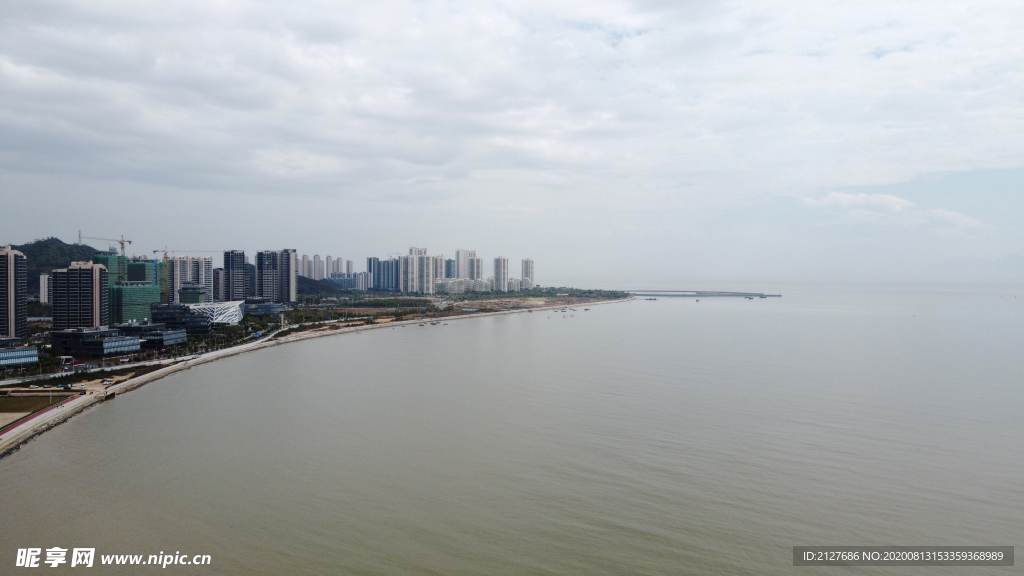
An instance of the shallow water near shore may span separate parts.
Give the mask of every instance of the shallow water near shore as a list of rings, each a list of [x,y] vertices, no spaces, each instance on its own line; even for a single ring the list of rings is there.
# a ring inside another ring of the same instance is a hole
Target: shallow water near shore
[[[168,566],[168,572],[214,574],[727,574],[851,573],[849,568],[793,568],[792,545],[1021,545],[1024,532],[1024,294],[1021,287],[786,289],[783,299],[660,299],[589,307],[591,311],[523,313],[314,339],[233,357],[171,376],[100,406],[39,437],[0,464],[0,572],[13,571],[18,547],[95,547],[98,554],[210,554],[212,567]],[[961,573],[947,568],[858,568],[874,574]],[[154,568],[95,566],[91,573],[136,573]],[[972,568],[987,573],[1012,573],[1014,568]]]

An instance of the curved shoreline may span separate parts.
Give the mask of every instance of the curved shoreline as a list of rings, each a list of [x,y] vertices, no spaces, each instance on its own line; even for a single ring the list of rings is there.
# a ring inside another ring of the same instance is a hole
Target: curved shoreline
[[[270,347],[310,339],[405,325],[417,325],[430,320],[418,319],[330,329],[312,330],[275,338],[276,334],[258,341],[200,355],[111,386],[102,393],[75,397],[37,412],[0,435],[0,459],[12,454],[32,439],[92,407],[107,400],[178,372],[221,359]],[[590,306],[626,302],[636,298],[626,298],[569,305],[545,306],[535,308],[481,312],[449,317],[443,317],[436,320],[452,321],[502,315],[526,313],[531,310],[540,311],[566,308],[570,306]]]

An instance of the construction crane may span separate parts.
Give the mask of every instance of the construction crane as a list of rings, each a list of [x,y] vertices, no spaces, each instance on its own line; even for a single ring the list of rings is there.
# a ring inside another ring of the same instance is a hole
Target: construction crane
[[[126,256],[126,244],[131,244],[133,241],[126,239],[122,235],[120,239],[105,238],[97,237],[93,237],[83,236],[79,230],[79,245],[83,239],[88,239],[101,240],[111,242],[115,242],[120,244],[121,252],[121,256]]]

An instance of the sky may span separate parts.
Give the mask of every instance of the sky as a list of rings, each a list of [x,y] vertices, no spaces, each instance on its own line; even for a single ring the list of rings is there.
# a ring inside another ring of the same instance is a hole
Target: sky
[[[595,287],[708,289],[739,284],[754,289],[782,280],[1024,279],[1024,4],[1019,2],[815,1],[580,1],[454,2],[383,0],[373,2],[275,1],[6,0],[0,4],[0,242],[20,243],[51,236],[74,242],[80,229],[85,236],[131,238],[134,252],[289,248],[353,260],[361,271],[367,256],[386,256],[418,245],[451,257],[457,248],[474,249],[487,263],[495,256],[535,260],[538,283]]]

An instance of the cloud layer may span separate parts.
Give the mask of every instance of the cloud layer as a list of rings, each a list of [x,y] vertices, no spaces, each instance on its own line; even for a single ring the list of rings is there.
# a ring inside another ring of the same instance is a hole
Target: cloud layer
[[[109,190],[134,189],[144,203],[193,194],[214,206],[249,196],[268,203],[300,198],[323,205],[323,212],[368,215],[421,231],[440,243],[450,239],[410,220],[426,213],[466,242],[484,232],[538,234],[556,222],[583,230],[606,229],[619,237],[653,226],[647,210],[687,218],[682,211],[732,209],[780,196],[806,198],[807,205],[869,219],[880,214],[961,229],[981,227],[976,217],[942,206],[922,208],[897,196],[851,191],[856,186],[887,184],[929,173],[1017,167],[1024,154],[1022,4],[988,1],[959,5],[924,2],[479,2],[362,2],[118,1],[9,0],[0,4],[0,173],[5,195],[27,182],[51,198],[111,182]],[[317,236],[297,229],[295,242],[359,242],[338,234]],[[650,242],[682,242],[685,237],[666,233]]]

